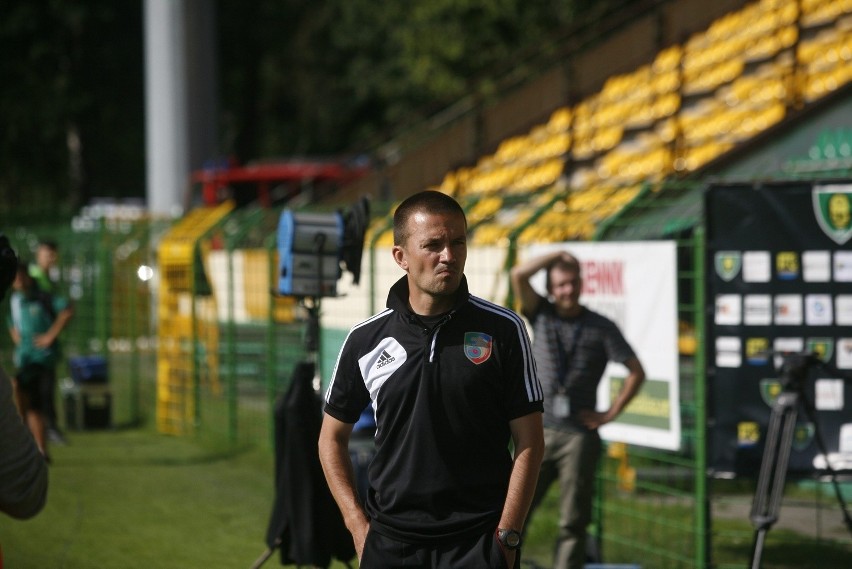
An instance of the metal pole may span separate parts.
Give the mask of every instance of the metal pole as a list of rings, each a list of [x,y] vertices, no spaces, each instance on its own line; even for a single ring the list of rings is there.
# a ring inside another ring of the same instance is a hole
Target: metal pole
[[[707,395],[706,372],[705,319],[705,268],[706,246],[703,226],[697,226],[693,233],[694,269],[694,278],[693,285],[695,308],[695,332],[696,336],[695,377],[695,486],[696,507],[695,512],[695,555],[696,567],[702,569],[711,566],[711,543],[710,536],[712,520],[707,475]]]
[[[146,191],[149,210],[152,214],[172,216],[180,211],[184,191],[190,171],[187,100],[185,38],[186,27],[184,3],[170,0],[144,0],[146,138]]]

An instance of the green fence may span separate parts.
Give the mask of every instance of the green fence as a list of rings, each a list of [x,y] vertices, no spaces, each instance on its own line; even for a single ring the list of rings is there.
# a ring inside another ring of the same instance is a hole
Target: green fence
[[[682,207],[681,216],[667,216],[665,223],[644,211],[645,223],[627,213],[600,230],[598,237],[617,240],[664,238],[677,243],[681,443],[680,451],[662,451],[632,445],[610,444],[601,464],[593,530],[607,563],[639,563],[647,569],[741,567],[747,556],[752,533],[746,514],[723,520],[717,514],[732,506],[739,508],[750,504],[751,481],[710,480],[705,476],[706,398],[704,348],[702,338],[704,310],[704,242],[693,184],[666,192],[669,207]],[[247,207],[233,211],[212,229],[199,235],[193,249],[201,253],[191,278],[206,282],[204,294],[214,299],[216,343],[211,344],[198,334],[198,326],[190,326],[178,340],[194,347],[193,358],[215,349],[217,383],[194,379],[194,420],[187,434],[222,445],[262,445],[272,450],[273,409],[276,399],[287,389],[294,366],[305,357],[306,312],[295,300],[275,296],[277,273],[276,231],[280,210]],[[76,315],[62,337],[66,356],[101,354],[108,358],[113,425],[156,424],[158,374],[157,345],[164,340],[158,330],[159,270],[156,251],[173,224],[140,219],[117,221],[77,219],[73,223],[5,229],[22,257],[31,257],[40,238],[60,243],[59,281],[75,305]],[[321,346],[318,359],[320,380],[327,382],[337,350],[349,328],[383,306],[389,285],[402,275],[391,258],[388,240],[379,235],[368,240],[360,286],[353,286],[347,274],[340,280],[340,298],[323,299]],[[507,272],[522,245],[471,247],[466,271],[473,293],[502,304],[511,304]],[[797,491],[797,499],[816,504],[820,516],[837,515],[820,483]],[[813,536],[797,537],[806,545],[830,542],[815,522]],[[1,334],[4,365],[11,370],[9,334]],[[791,536],[770,532],[767,550]],[[648,188],[637,199],[637,204],[655,190]],[[67,364],[61,365],[60,378],[69,376]],[[533,522],[555,525],[555,519]]]
[[[597,239],[620,241],[667,239],[677,242],[680,391],[683,440],[681,452],[673,453],[632,446],[609,454],[602,465],[598,498],[597,528],[605,555],[610,562],[642,560],[642,567],[666,568],[729,569],[747,566],[755,533],[748,516],[755,489],[755,480],[709,478],[706,450],[708,416],[705,347],[703,334],[707,302],[704,284],[705,251],[703,195],[704,186],[701,182],[673,181],[646,186],[627,208],[598,228]],[[788,507],[803,518],[796,533],[779,528],[769,532],[764,551],[775,555],[771,561],[764,555],[764,566],[808,566],[815,551],[827,567],[842,567],[850,549],[848,534],[843,538],[840,520],[842,516],[829,484],[824,481],[788,481],[780,517]],[[627,492],[621,472],[627,463],[635,474],[635,482]]]
[[[679,237],[675,236],[678,252],[678,315],[681,336],[679,349],[680,407],[682,439],[680,452],[671,452],[636,446],[608,445],[607,457],[602,461],[596,514],[598,538],[607,561],[635,562],[640,559],[643,567],[668,568],[709,568],[710,550],[710,504],[707,491],[705,442],[706,438],[705,396],[703,346],[700,341],[701,319],[703,315],[702,238],[699,232]]]
[[[71,223],[5,228],[21,260],[33,261],[39,240],[54,241],[58,246],[60,259],[54,275],[58,282],[58,290],[74,304],[74,316],[61,335],[64,358],[57,369],[61,393],[68,392],[70,372],[67,362],[72,357],[99,355],[107,358],[110,379],[112,424],[117,426],[141,423],[154,410],[145,402],[151,397],[156,339],[156,331],[151,299],[154,294],[150,282],[140,278],[140,267],[152,267],[152,242],[162,224],[136,219],[111,220],[77,218]],[[12,346],[8,333],[0,334],[4,367],[11,369]],[[8,300],[3,305],[4,315],[8,314]]]

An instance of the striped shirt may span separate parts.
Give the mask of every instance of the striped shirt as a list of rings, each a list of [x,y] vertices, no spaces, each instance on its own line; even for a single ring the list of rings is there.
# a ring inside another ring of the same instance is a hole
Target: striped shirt
[[[597,388],[608,362],[623,363],[636,355],[615,323],[602,315],[584,307],[580,315],[574,318],[563,318],[557,315],[553,303],[542,300],[537,313],[529,315],[535,341],[533,351],[540,379],[545,392],[544,423],[546,427],[574,430],[583,430],[576,418],[577,411],[581,409],[595,409]],[[567,390],[571,414],[566,418],[558,419],[553,412],[553,396],[559,391],[561,386]],[[560,352],[565,361],[560,365]],[[562,350],[558,348],[557,343],[562,344]]]

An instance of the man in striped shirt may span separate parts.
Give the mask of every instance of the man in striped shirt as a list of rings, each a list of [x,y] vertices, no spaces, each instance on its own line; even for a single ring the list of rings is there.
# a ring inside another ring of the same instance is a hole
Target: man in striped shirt
[[[523,320],[514,312],[471,295],[463,272],[467,253],[466,220],[460,205],[445,194],[428,190],[405,199],[395,211],[393,257],[405,274],[390,290],[387,309],[351,329],[342,347],[327,392],[319,450],[327,481],[353,539],[363,569],[409,567],[444,569],[517,567],[520,559],[520,536],[534,491],[543,449],[542,420],[542,393]],[[369,470],[370,487],[364,505],[358,500],[347,445],[355,422],[369,404],[376,418],[376,454]]]
[[[512,286],[521,303],[521,312],[532,324],[535,358],[546,396],[544,419],[546,450],[531,511],[536,507],[554,481],[558,480],[560,485],[560,519],[554,562],[554,569],[582,569],[586,560],[586,528],[591,519],[595,474],[602,447],[597,429],[617,417],[640,389],[645,377],[642,365],[616,325],[609,319],[581,305],[579,299],[582,287],[581,267],[577,259],[566,251],[553,251],[515,266],[511,274]],[[623,387],[606,411],[596,411],[597,387],[609,361],[625,365],[629,373]],[[538,294],[530,284],[530,277],[545,269],[547,298]]]

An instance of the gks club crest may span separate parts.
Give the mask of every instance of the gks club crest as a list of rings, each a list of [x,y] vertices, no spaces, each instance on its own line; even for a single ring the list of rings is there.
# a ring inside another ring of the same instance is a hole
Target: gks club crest
[[[724,281],[729,282],[739,274],[742,266],[742,254],[738,251],[718,251],[715,256],[715,269],[718,276]]]
[[[815,216],[822,231],[838,244],[843,246],[852,236],[852,185],[827,185],[814,187],[812,191],[812,199]]]
[[[466,357],[475,364],[480,364],[488,360],[492,352],[492,337],[484,333],[478,332],[466,332],[464,336],[464,352]]]

